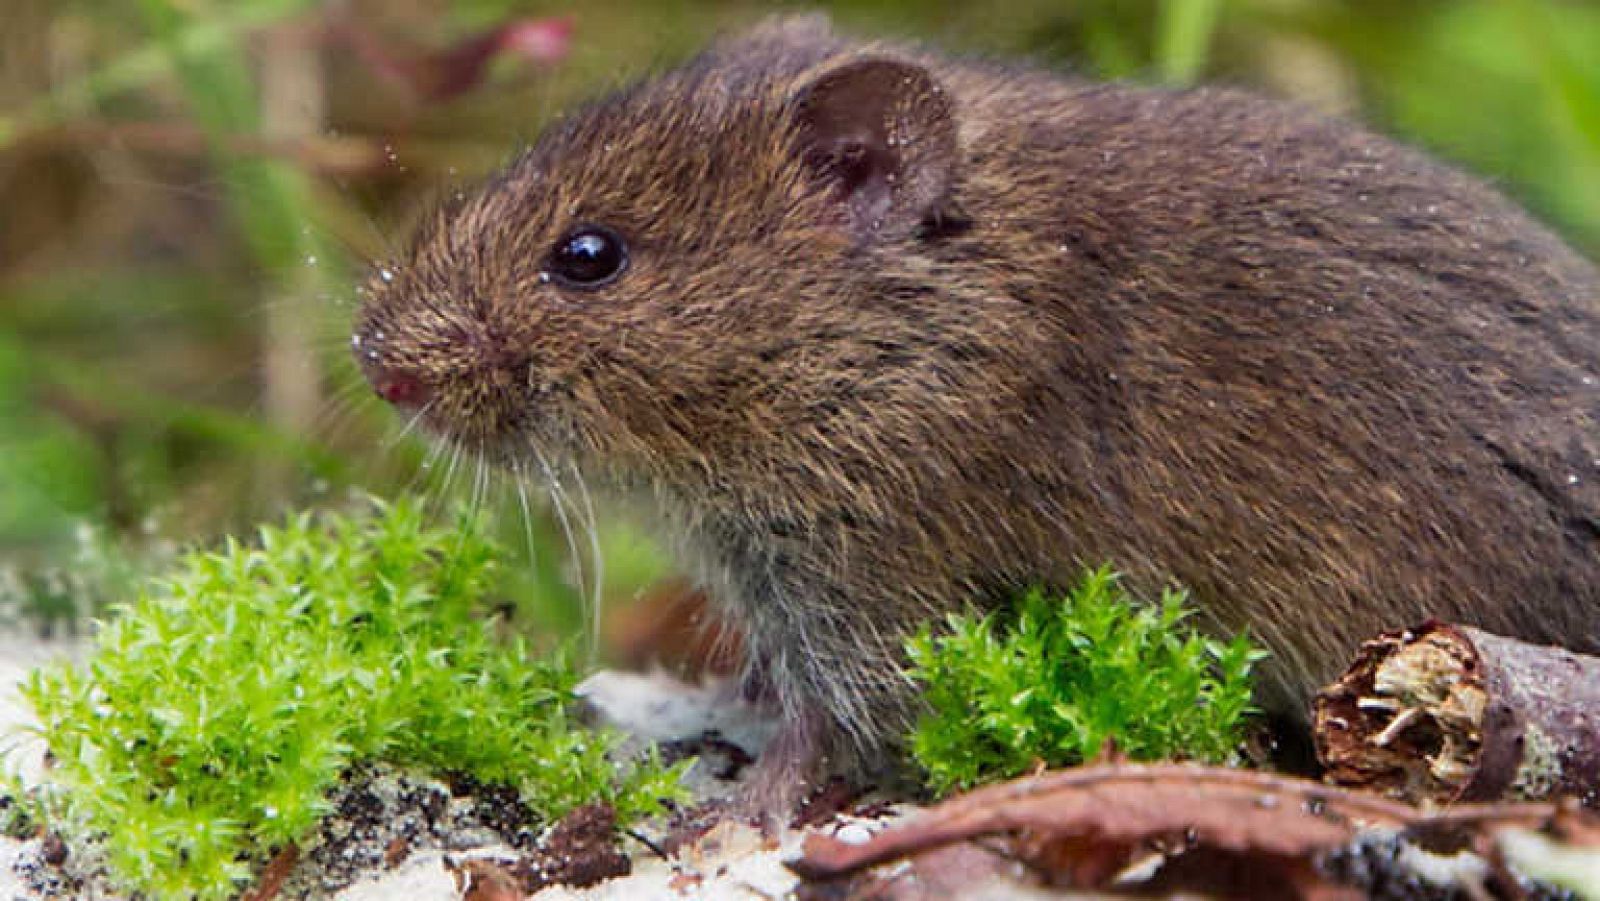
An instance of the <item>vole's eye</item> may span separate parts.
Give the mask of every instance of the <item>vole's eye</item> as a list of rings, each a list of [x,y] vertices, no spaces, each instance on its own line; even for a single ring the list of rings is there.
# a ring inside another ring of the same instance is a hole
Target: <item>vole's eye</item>
[[[580,225],[570,231],[555,244],[546,265],[546,271],[559,283],[569,287],[582,288],[594,288],[610,282],[624,271],[628,263],[628,253],[624,240],[617,234],[603,225]]]

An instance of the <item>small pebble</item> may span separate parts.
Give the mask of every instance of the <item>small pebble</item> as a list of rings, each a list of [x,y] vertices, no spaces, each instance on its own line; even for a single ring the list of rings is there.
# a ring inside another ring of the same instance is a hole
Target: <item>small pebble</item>
[[[872,838],[873,832],[861,823],[850,822],[841,826],[835,834],[835,838],[849,844],[863,844]]]

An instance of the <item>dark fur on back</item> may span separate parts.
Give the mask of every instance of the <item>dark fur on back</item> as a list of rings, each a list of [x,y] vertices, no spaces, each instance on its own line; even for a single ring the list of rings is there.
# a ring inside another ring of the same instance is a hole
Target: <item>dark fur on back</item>
[[[393,284],[376,284],[358,330],[368,370],[413,372],[433,395],[423,418],[438,432],[516,463],[537,450],[619,493],[646,498],[684,558],[748,634],[754,673],[797,721],[821,722],[824,748],[872,756],[896,741],[914,709],[899,658],[903,635],[931,619],[1036,582],[1068,583],[1084,565],[1111,560],[1142,590],[1185,584],[1216,629],[1248,628],[1273,650],[1271,704],[1292,711],[1370,634],[1434,616],[1590,651],[1600,638],[1600,281],[1593,267],[1487,186],[1356,127],[1236,92],[1095,85],[836,38],[814,19],[773,24],[577,114],[477,194],[426,224]],[[807,158],[794,98],[839,65],[880,56],[925,71],[938,87],[895,108],[908,122],[949,102],[959,147],[948,184],[906,233],[854,234],[840,225],[836,187]],[[574,222],[602,222],[628,237],[633,262],[617,283],[593,292],[564,291],[540,277],[549,248]]]

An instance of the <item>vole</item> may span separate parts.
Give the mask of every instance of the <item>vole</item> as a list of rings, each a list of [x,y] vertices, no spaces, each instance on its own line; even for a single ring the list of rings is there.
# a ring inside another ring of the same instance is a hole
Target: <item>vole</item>
[[[955,611],[1000,603],[1023,586],[1074,584],[1085,566],[1110,560],[1137,592],[1186,585],[1211,629],[1247,629],[1270,649],[1263,704],[1292,713],[1370,634],[1434,616],[1583,650],[1600,650],[1600,283],[1594,267],[1489,186],[1357,126],[1228,89],[1163,90],[1094,82],[835,35],[824,19],[770,21],[566,118],[486,184],[426,219],[403,257],[371,283],[352,341],[371,384],[438,436],[524,472],[566,471],[649,508],[669,543],[746,637],[748,682],[782,709],[785,724],[762,760],[756,794],[781,800],[821,767],[873,766],[892,753],[918,708],[901,657],[904,636]]]

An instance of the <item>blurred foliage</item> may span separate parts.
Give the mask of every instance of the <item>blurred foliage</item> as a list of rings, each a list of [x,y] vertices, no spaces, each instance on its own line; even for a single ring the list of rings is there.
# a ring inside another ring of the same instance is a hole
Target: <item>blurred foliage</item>
[[[781,8],[749,2],[588,0],[4,0],[0,15],[0,485],[0,561],[12,569],[11,584],[41,584],[39,573],[71,566],[82,527],[138,545],[153,530],[178,541],[205,540],[357,483],[383,494],[418,488],[438,498],[449,466],[423,467],[424,453],[361,387],[343,350],[360,270],[392,252],[412,219],[436,197],[489,171],[563,109],[639,73],[684,58],[711,35]],[[1600,3],[1554,0],[1025,0],[982,4],[937,0],[852,0],[824,5],[846,31],[912,37],[979,54],[1024,58],[1097,77],[1241,83],[1370,122],[1497,181],[1593,255],[1600,250]],[[437,64],[443,52],[506,22],[563,16],[573,28],[567,54],[553,63],[508,53],[449,96],[403,76]],[[525,578],[527,595],[550,601],[538,614],[562,630],[579,627],[570,550],[549,516],[536,516],[526,537],[514,497],[503,518],[506,542],[539,560]],[[656,556],[636,549],[608,568],[610,595],[625,596],[660,569]],[[638,548],[632,536],[606,529],[607,543]]]

